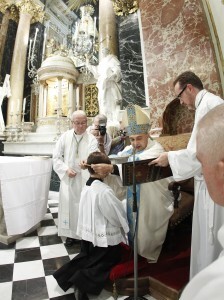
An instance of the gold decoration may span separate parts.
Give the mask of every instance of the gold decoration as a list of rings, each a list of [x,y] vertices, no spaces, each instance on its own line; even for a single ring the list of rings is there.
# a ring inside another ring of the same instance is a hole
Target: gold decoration
[[[119,16],[128,16],[126,15],[131,14],[137,11],[139,7],[139,3],[138,0],[110,0],[113,2],[113,6],[115,14]]]
[[[45,14],[42,7],[36,4],[35,1],[31,0],[22,0],[16,3],[17,8],[18,6],[19,11],[23,13],[27,13],[31,15],[32,16],[31,23],[42,22]]]
[[[96,116],[99,112],[98,99],[98,90],[95,84],[85,85],[85,110],[88,117],[92,117]]]
[[[76,10],[76,11],[82,6],[86,4],[92,3],[96,4],[97,2],[97,0],[69,0],[68,3],[68,8],[71,10]]]
[[[2,0],[0,4],[0,11],[4,14],[5,14],[7,9],[10,12],[9,19],[11,19],[15,21],[16,22],[18,22],[19,18],[19,12],[18,8],[17,8],[14,0],[9,1],[5,0]]]

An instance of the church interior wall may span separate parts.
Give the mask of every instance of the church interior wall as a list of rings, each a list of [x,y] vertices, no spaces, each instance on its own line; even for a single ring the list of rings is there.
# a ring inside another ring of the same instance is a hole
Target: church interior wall
[[[181,0],[161,1],[159,0],[155,1],[141,0],[140,7],[144,44],[148,90],[150,100],[152,127],[161,126],[160,121],[165,108],[174,98],[173,85],[173,80],[181,73],[187,70],[191,70],[197,74],[202,80],[206,88],[222,97],[222,89],[213,46],[211,40],[209,29],[201,1],[196,0],[188,1]]]

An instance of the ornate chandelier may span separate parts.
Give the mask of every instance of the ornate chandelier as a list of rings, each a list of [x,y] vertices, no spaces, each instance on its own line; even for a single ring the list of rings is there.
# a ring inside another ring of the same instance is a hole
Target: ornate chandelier
[[[86,67],[86,63],[92,60],[97,60],[98,34],[96,27],[96,17],[92,18],[91,16],[94,12],[94,9],[92,5],[88,5],[80,7],[81,15],[81,20],[76,23],[76,28],[75,32],[73,36],[73,54],[75,58],[79,60],[83,66],[80,70],[83,74],[87,81],[91,75],[91,74]]]
[[[131,14],[137,11],[139,7],[139,1],[137,0],[110,0],[113,2],[113,6],[115,14],[119,16],[128,16],[126,15]]]

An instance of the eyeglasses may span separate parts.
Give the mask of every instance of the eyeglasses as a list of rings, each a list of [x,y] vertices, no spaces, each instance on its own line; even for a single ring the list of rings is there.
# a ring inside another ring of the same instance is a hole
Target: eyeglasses
[[[82,122],[72,121],[72,125],[73,124],[77,126],[81,125],[82,126],[86,125],[87,123],[87,121]]]
[[[176,98],[180,100],[181,98],[182,93],[184,92],[187,86],[186,84],[181,91],[177,96]]]

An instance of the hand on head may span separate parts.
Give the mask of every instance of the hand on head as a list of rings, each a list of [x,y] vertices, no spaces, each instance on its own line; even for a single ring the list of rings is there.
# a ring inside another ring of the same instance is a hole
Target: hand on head
[[[109,164],[99,163],[101,164],[91,164],[91,166],[95,173],[100,174],[98,175],[103,175],[107,174],[107,175],[112,172],[113,168],[113,165]]]

